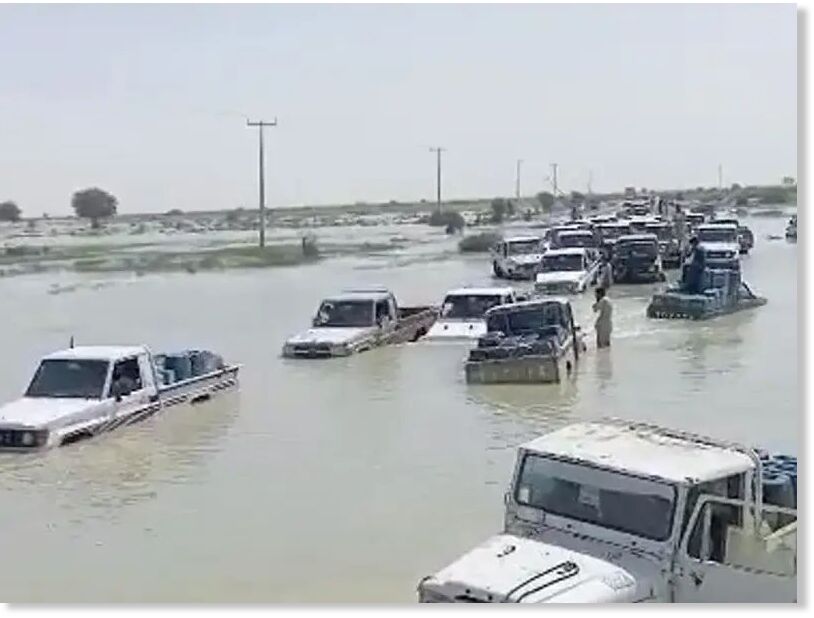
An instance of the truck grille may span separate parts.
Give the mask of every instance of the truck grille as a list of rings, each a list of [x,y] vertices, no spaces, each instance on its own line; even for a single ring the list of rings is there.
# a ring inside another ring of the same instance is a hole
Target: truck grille
[[[298,344],[294,346],[294,354],[297,356],[311,358],[323,358],[331,356],[331,351],[330,344],[324,343],[317,343],[315,344]]]
[[[0,447],[25,448],[34,448],[42,445],[42,433],[29,430],[18,430],[0,429]],[[23,439],[23,434],[31,434],[34,438],[27,445]]]

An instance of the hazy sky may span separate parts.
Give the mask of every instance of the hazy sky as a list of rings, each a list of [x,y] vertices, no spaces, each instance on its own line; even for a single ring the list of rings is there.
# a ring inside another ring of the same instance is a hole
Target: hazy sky
[[[267,131],[267,202],[270,207],[304,204],[434,198],[435,162],[427,147],[444,145],[444,194],[450,197],[509,195],[514,191],[515,159],[523,158],[523,192],[534,193],[546,182],[549,162],[559,162],[561,188],[584,190],[591,169],[595,191],[632,185],[662,188],[716,184],[718,162],[724,165],[724,182],[778,182],[783,175],[797,175],[797,18],[795,5],[480,5],[348,6],[332,5],[0,6],[0,199],[15,199],[27,215],[68,213],[71,192],[95,184],[119,196],[121,212],[254,207],[257,199],[257,134],[245,127],[244,115],[279,119],[279,127]]]

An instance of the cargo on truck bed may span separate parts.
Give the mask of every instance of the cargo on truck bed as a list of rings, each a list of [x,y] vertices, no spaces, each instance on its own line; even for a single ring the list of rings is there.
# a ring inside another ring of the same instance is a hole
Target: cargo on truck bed
[[[309,359],[345,356],[380,346],[415,341],[427,333],[438,317],[438,308],[431,306],[399,307],[392,292],[385,289],[377,288],[365,290],[348,290],[323,299],[309,329],[288,339],[284,344],[282,353],[284,357]]]

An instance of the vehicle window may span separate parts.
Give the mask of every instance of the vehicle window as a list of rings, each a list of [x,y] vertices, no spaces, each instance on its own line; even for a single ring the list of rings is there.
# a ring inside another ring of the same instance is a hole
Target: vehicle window
[[[540,251],[540,244],[538,240],[534,239],[535,240],[519,241],[510,242],[509,253],[513,255],[534,254]]]
[[[372,313],[372,302],[361,300],[359,301],[324,301],[319,308],[317,316],[315,319],[315,325],[327,327],[363,327],[371,325]]]
[[[546,326],[562,325],[559,303],[549,303],[544,305],[515,310],[508,312],[502,311],[492,315],[487,320],[487,330],[493,332],[500,331],[508,335],[517,335],[529,333],[537,333]]]
[[[583,256],[578,254],[572,255],[544,255],[542,261],[542,271],[547,272],[572,271],[579,271],[583,270]]]
[[[42,361],[35,374],[25,394],[28,397],[44,397],[101,399],[109,365],[106,360],[83,360],[51,359]]]
[[[111,394],[118,393],[125,394],[142,389],[142,384],[141,375],[137,357],[122,360],[115,363],[113,368],[111,384]]]
[[[665,483],[559,461],[540,455],[528,454],[524,459],[517,483],[515,498],[519,504],[541,509],[552,514],[617,530],[645,538],[662,541],[668,539],[671,533],[676,494],[675,488]]]
[[[702,506],[690,532],[687,548],[687,555],[699,561],[715,563],[784,575],[796,574],[797,535],[796,531],[797,515],[772,505],[764,505],[760,513],[762,523],[756,536],[751,526],[744,527],[745,506],[740,503],[734,504],[712,499]]]
[[[721,229],[707,229],[703,230],[698,230],[698,239],[703,242],[735,242],[737,239],[737,230]]]
[[[484,295],[451,295],[446,297],[443,304],[441,315],[443,318],[454,319],[481,319],[488,309],[501,304],[501,297],[498,295]]]
[[[508,247],[506,243],[501,243],[500,246],[500,251],[503,256],[506,257],[508,252]]]
[[[375,309],[375,316],[377,323],[389,317],[389,313],[388,302],[385,300],[381,300],[376,302]]]

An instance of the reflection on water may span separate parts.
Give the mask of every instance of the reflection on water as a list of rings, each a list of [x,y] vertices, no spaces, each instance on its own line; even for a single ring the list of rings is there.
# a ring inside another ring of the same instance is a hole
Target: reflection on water
[[[770,301],[765,307],[707,322],[647,320],[644,309],[655,286],[614,286],[609,293],[614,307],[613,345],[609,350],[595,351],[591,292],[573,299],[575,317],[584,328],[589,347],[572,379],[558,385],[466,385],[463,370],[467,345],[406,344],[330,361],[301,362],[279,358],[284,339],[307,326],[322,295],[358,285],[388,285],[403,305],[438,303],[449,288],[493,282],[487,256],[439,259],[455,242],[441,235],[388,256],[327,261],[307,268],[131,278],[126,285],[97,285],[99,278],[51,274],[0,280],[0,320],[5,363],[0,379],[0,400],[10,400],[21,392],[40,356],[66,344],[72,334],[85,343],[144,343],[156,349],[197,346],[212,348],[242,365],[240,394],[198,406],[173,409],[164,416],[73,446],[34,456],[0,456],[0,509],[3,515],[2,552],[16,558],[0,562],[0,597],[13,600],[146,601],[413,601],[416,581],[501,527],[503,492],[510,476],[516,446],[549,429],[580,419],[615,416],[652,421],[794,453],[798,451],[796,245],[760,241],[766,234],[783,229],[784,220],[750,221],[759,243],[743,264],[747,280]],[[373,229],[370,238],[402,231]],[[420,229],[406,228],[402,235],[419,238]],[[128,341],[122,341],[122,323],[127,325]],[[71,293],[48,293],[66,287]]]

